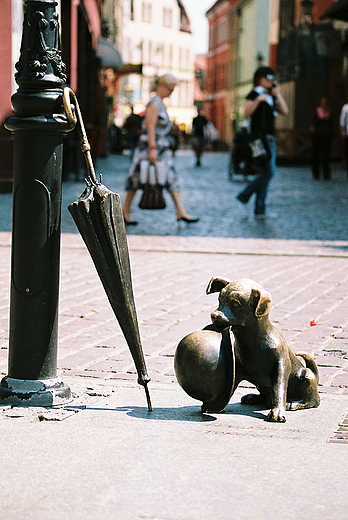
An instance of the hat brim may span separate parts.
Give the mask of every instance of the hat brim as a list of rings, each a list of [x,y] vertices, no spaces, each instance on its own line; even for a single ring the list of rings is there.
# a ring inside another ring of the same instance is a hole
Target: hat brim
[[[202,409],[202,413],[209,413],[220,412],[224,410],[228,404],[235,390],[236,369],[234,343],[230,326],[221,331],[222,338],[221,345],[224,350],[226,366],[226,384],[224,389],[211,401],[203,402]]]

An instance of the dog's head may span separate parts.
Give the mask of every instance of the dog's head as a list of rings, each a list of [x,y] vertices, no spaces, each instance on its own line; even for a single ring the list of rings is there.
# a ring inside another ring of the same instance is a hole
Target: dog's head
[[[209,283],[205,293],[210,294],[219,291],[219,306],[211,315],[212,322],[217,327],[221,329],[230,326],[242,326],[268,315],[272,305],[271,295],[260,285],[252,280],[248,279],[241,279],[236,281],[220,278],[212,278]]]

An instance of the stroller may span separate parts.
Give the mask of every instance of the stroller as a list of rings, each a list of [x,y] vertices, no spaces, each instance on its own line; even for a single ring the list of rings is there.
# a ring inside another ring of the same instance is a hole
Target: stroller
[[[248,182],[250,176],[254,176],[256,173],[251,161],[251,154],[249,144],[250,134],[246,125],[244,125],[236,134],[233,142],[229,168],[229,179],[232,181],[240,179]]]

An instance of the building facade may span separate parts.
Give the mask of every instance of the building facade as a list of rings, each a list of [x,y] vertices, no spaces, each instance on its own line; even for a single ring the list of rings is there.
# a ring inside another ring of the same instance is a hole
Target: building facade
[[[181,82],[167,101],[168,112],[171,119],[177,123],[190,127],[194,112],[194,58],[190,23],[183,2],[176,0],[158,0],[154,1],[134,0],[121,0],[121,18],[116,21],[118,29],[115,41],[125,62],[142,64],[142,75],[132,74],[123,76],[116,102],[116,121],[120,125],[132,106],[137,113],[143,112],[150,97],[150,85],[155,76],[170,72]]]
[[[58,0],[56,8],[60,21],[62,58],[67,67],[68,83],[77,94],[94,152],[101,148],[100,138],[105,131],[104,119],[101,115],[104,110],[105,101],[99,79],[99,65],[97,55],[98,43],[101,33],[101,22],[100,11],[103,0]],[[0,0],[0,59],[1,67],[0,86],[2,93],[0,104],[0,191],[8,191],[12,189],[13,152],[12,147],[12,134],[3,127],[4,119],[13,113],[11,103],[11,95],[16,92],[18,86],[15,82],[15,65],[19,58],[22,33],[22,25],[26,6],[24,0]],[[64,165],[69,170],[75,172],[85,163],[79,148],[79,140],[74,131],[66,138]]]
[[[218,128],[222,139],[231,144],[236,129],[243,118],[243,109],[246,95],[252,87],[252,78],[256,67],[262,64],[268,64],[270,60],[270,18],[271,0],[217,0],[213,6],[208,10],[206,15],[209,23],[209,43],[208,60],[206,109],[208,116]]]
[[[229,140],[230,135],[231,117],[231,101],[230,96],[234,97],[234,91],[229,82],[230,70],[230,60],[232,51],[230,31],[230,14],[235,6],[236,8],[240,2],[237,0],[218,0],[206,13],[209,25],[209,43],[207,59],[207,65],[206,96],[205,109],[208,119],[212,121],[218,130],[222,140]]]
[[[282,126],[278,126],[278,145],[279,155],[294,160],[302,160],[310,157],[311,141],[310,126],[313,115],[321,97],[326,96],[333,111],[336,128],[336,138],[333,144],[333,156],[341,156],[341,144],[339,136],[339,126],[338,122],[340,109],[346,98],[347,74],[347,24],[333,22],[323,16],[325,12],[334,2],[327,0],[279,0],[279,34],[277,58],[277,65],[278,77],[290,108],[289,118],[282,118]]]
[[[22,0],[2,0],[0,3],[0,69],[1,67],[0,84],[1,93],[0,102],[0,192],[10,192],[12,188],[13,152],[13,137],[11,133],[4,128],[4,122],[6,118],[13,114],[11,102],[11,95],[16,91],[17,87],[14,77],[15,73],[15,64],[19,58],[23,18],[23,5]]]
[[[341,146],[338,136],[338,119],[340,108],[348,97],[347,88],[348,38],[347,23],[325,18],[325,11],[336,3],[331,0],[217,0],[206,13],[209,24],[209,41],[206,107],[208,116],[217,127],[222,137],[229,145],[244,118],[243,113],[246,96],[252,87],[252,79],[255,69],[261,65],[271,65],[276,71],[284,97],[289,107],[289,115],[276,119],[278,155],[294,160],[308,159],[311,147],[310,123],[320,97],[328,96],[335,117],[337,137],[333,146],[334,154],[339,156]]]
[[[270,0],[245,0],[239,3],[239,9],[232,15],[238,18],[237,29],[238,32],[236,40],[237,50],[237,68],[235,88],[235,104],[236,126],[238,127],[240,123],[244,118],[243,113],[245,102],[245,98],[253,86],[252,79],[255,71],[258,66],[270,64],[270,22],[271,4]]]

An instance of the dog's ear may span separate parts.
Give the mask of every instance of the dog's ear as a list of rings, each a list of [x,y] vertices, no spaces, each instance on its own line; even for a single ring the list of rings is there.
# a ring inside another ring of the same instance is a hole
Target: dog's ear
[[[227,279],[219,278],[212,277],[206,289],[206,294],[212,294],[210,293],[220,292],[224,287],[230,283],[231,283],[231,280]]]
[[[272,305],[272,299],[270,293],[269,294],[266,290],[261,291],[257,289],[252,289],[252,293],[257,300],[258,300],[257,305],[255,311],[255,316],[257,317],[261,317],[266,315],[270,312]]]

